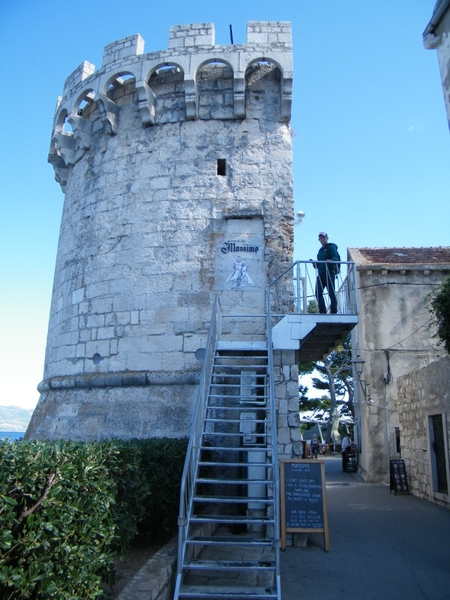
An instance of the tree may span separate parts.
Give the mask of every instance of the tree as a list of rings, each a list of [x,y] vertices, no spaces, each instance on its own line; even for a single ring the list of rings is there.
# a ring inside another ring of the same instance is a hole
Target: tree
[[[327,356],[324,361],[307,363],[303,363],[299,365],[299,375],[317,372],[319,376],[311,378],[315,389],[328,392],[329,396],[329,418],[325,437],[327,443],[332,443],[332,438],[333,416],[338,400],[342,400],[347,397],[346,403],[350,412],[354,415],[353,404],[353,385],[352,370],[351,339],[349,334],[345,341],[341,343],[338,347]],[[300,401],[300,408],[308,406],[309,409],[313,406],[309,400],[309,407],[305,401],[306,393],[303,389]],[[322,407],[324,398],[318,401]]]
[[[450,276],[444,280],[444,281],[436,293],[432,296],[431,303],[431,309],[434,316],[434,319],[437,325],[437,334],[441,341],[442,341],[447,352],[450,353]]]

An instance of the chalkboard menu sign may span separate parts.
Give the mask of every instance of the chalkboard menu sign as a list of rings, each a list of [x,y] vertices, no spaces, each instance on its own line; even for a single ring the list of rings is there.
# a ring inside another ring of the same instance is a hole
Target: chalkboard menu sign
[[[404,459],[391,459],[390,462],[390,491],[394,491],[395,495],[398,493],[408,493],[409,495],[409,490],[405,466]]]
[[[328,520],[326,502],[325,473],[324,461],[318,460],[306,460],[284,459],[280,461],[281,473],[281,548],[286,549],[286,532],[323,533],[325,550],[329,551]]]

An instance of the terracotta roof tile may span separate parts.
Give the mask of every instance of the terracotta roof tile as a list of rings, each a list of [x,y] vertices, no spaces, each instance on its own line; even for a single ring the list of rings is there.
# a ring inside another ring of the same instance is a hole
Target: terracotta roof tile
[[[450,247],[413,248],[398,248],[357,248],[362,257],[369,263],[378,264],[450,264]]]

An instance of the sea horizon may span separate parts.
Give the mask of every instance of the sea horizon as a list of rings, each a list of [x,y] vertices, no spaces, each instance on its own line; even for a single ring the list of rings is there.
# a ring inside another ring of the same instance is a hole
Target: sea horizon
[[[25,432],[6,432],[0,431],[0,439],[4,439],[8,438],[12,440],[17,440],[23,438],[25,434]]]

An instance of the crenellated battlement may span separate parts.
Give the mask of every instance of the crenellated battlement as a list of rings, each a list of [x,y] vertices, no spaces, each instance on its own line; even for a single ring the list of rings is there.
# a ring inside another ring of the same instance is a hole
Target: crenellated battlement
[[[54,166],[57,179],[64,189],[68,169],[79,160],[90,146],[90,136],[101,128],[109,135],[117,135],[121,109],[124,104],[125,86],[128,92],[128,101],[137,104],[143,127],[171,122],[207,118],[201,105],[209,102],[204,93],[205,85],[226,88],[222,99],[210,98],[211,103],[222,103],[224,110],[212,109],[211,119],[246,119],[246,96],[256,68],[264,72],[270,69],[276,71],[279,81],[279,100],[278,121],[290,121],[292,94],[292,45],[291,24],[287,22],[268,22],[252,21],[247,24],[247,44],[215,46],[214,24],[208,23],[172,26],[169,33],[169,49],[156,52],[144,53],[145,42],[139,34],[124,38],[104,47],[102,66],[97,72],[94,65],[85,61],[66,79],[62,98],[58,99],[52,134],[49,160]],[[171,93],[173,97],[171,118],[169,114],[167,97]]]
[[[215,31],[213,23],[204,23],[202,24],[193,24],[173,26],[170,28],[169,37],[169,48],[182,48],[205,47],[211,47],[215,45]]]
[[[106,67],[111,63],[119,62],[133,57],[143,55],[145,43],[142,37],[138,33],[136,35],[124,38],[107,45],[104,49],[102,63],[102,67]]]

